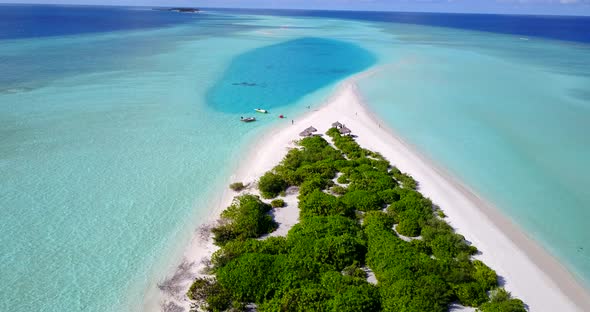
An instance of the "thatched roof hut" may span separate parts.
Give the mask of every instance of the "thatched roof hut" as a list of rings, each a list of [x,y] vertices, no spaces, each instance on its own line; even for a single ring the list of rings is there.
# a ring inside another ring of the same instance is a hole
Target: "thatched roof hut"
[[[311,132],[309,133],[317,132],[318,130],[312,126],[309,127],[304,130],[304,131]]]
[[[304,137],[308,137],[312,135],[312,133],[306,130],[305,130],[299,134],[300,136]]]
[[[331,125],[333,126],[331,127],[336,128],[341,128],[343,125],[339,122],[337,121]]]
[[[339,132],[344,135],[348,135],[352,133],[352,131],[344,125],[339,129]]]

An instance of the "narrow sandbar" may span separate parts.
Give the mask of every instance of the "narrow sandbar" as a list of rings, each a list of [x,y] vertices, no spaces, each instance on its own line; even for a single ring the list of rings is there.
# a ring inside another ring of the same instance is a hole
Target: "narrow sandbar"
[[[289,148],[295,147],[293,142],[299,139],[299,132],[310,126],[316,127],[320,133],[325,133],[334,121],[339,121],[352,130],[361,146],[380,153],[395,166],[414,177],[420,183],[420,191],[442,209],[447,216],[447,222],[482,252],[477,257],[497,272],[508,291],[525,302],[532,311],[590,311],[590,295],[562,265],[495,208],[397,136],[365,108],[362,98],[357,91],[354,78],[341,83],[331,98],[321,105],[312,108],[310,112],[295,120],[293,125],[288,121],[271,129],[260,137],[244,159],[240,160],[238,170],[227,182],[240,181],[246,183],[253,183],[266,172],[272,169],[286,154]],[[192,268],[192,273],[196,277],[204,266],[200,260],[208,259],[217,248],[210,239],[205,240],[197,234],[184,254],[186,261],[199,263]],[[215,204],[209,218],[210,224],[217,219],[221,211],[229,205],[236,194],[227,189]],[[285,235],[290,225],[296,223],[298,215],[294,210],[281,216],[284,225],[274,235]],[[188,307],[188,301],[178,302]],[[187,281],[184,290],[191,285]]]

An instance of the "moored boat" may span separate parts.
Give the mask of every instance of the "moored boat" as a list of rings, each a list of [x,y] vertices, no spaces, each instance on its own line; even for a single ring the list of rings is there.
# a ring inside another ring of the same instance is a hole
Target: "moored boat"
[[[259,108],[255,109],[254,110],[259,113],[267,114],[268,112],[267,110]]]
[[[244,122],[252,122],[256,121],[256,118],[254,117],[249,117],[245,118],[241,117],[241,121]]]

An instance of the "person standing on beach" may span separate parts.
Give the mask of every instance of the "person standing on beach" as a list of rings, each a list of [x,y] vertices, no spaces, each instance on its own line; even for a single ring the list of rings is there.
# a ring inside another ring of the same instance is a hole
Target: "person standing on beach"
[[[294,124],[294,120],[292,120],[292,126]]]

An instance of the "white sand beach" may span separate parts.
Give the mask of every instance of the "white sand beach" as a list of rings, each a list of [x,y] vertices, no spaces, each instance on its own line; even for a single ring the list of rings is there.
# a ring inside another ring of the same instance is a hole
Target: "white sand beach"
[[[294,146],[293,141],[299,139],[299,132],[310,126],[316,127],[320,133],[325,133],[334,121],[338,121],[350,128],[361,146],[379,152],[402,171],[411,174],[419,183],[421,192],[441,208],[447,216],[447,221],[482,252],[477,257],[495,270],[501,278],[506,289],[526,303],[531,311],[590,311],[590,295],[561,264],[528,237],[497,210],[403,141],[366,110],[354,84],[354,80],[350,79],[341,84],[333,96],[325,103],[312,108],[310,112],[295,120],[294,126],[289,120],[264,134],[252,147],[247,157],[240,161],[239,169],[227,182],[255,183],[256,179],[275,166],[284,156],[289,148]],[[209,258],[216,249],[211,240],[205,240],[197,233],[185,254],[186,261],[199,263],[191,268],[191,274],[196,276],[203,267],[201,260]],[[285,235],[291,226],[297,222],[298,212],[295,202],[288,198],[288,207],[275,211],[275,217],[281,226],[273,235]],[[211,212],[210,223],[214,222],[222,210],[230,204],[235,193],[227,189]],[[190,284],[188,280],[184,282],[183,294]],[[178,302],[187,307],[188,301]]]

